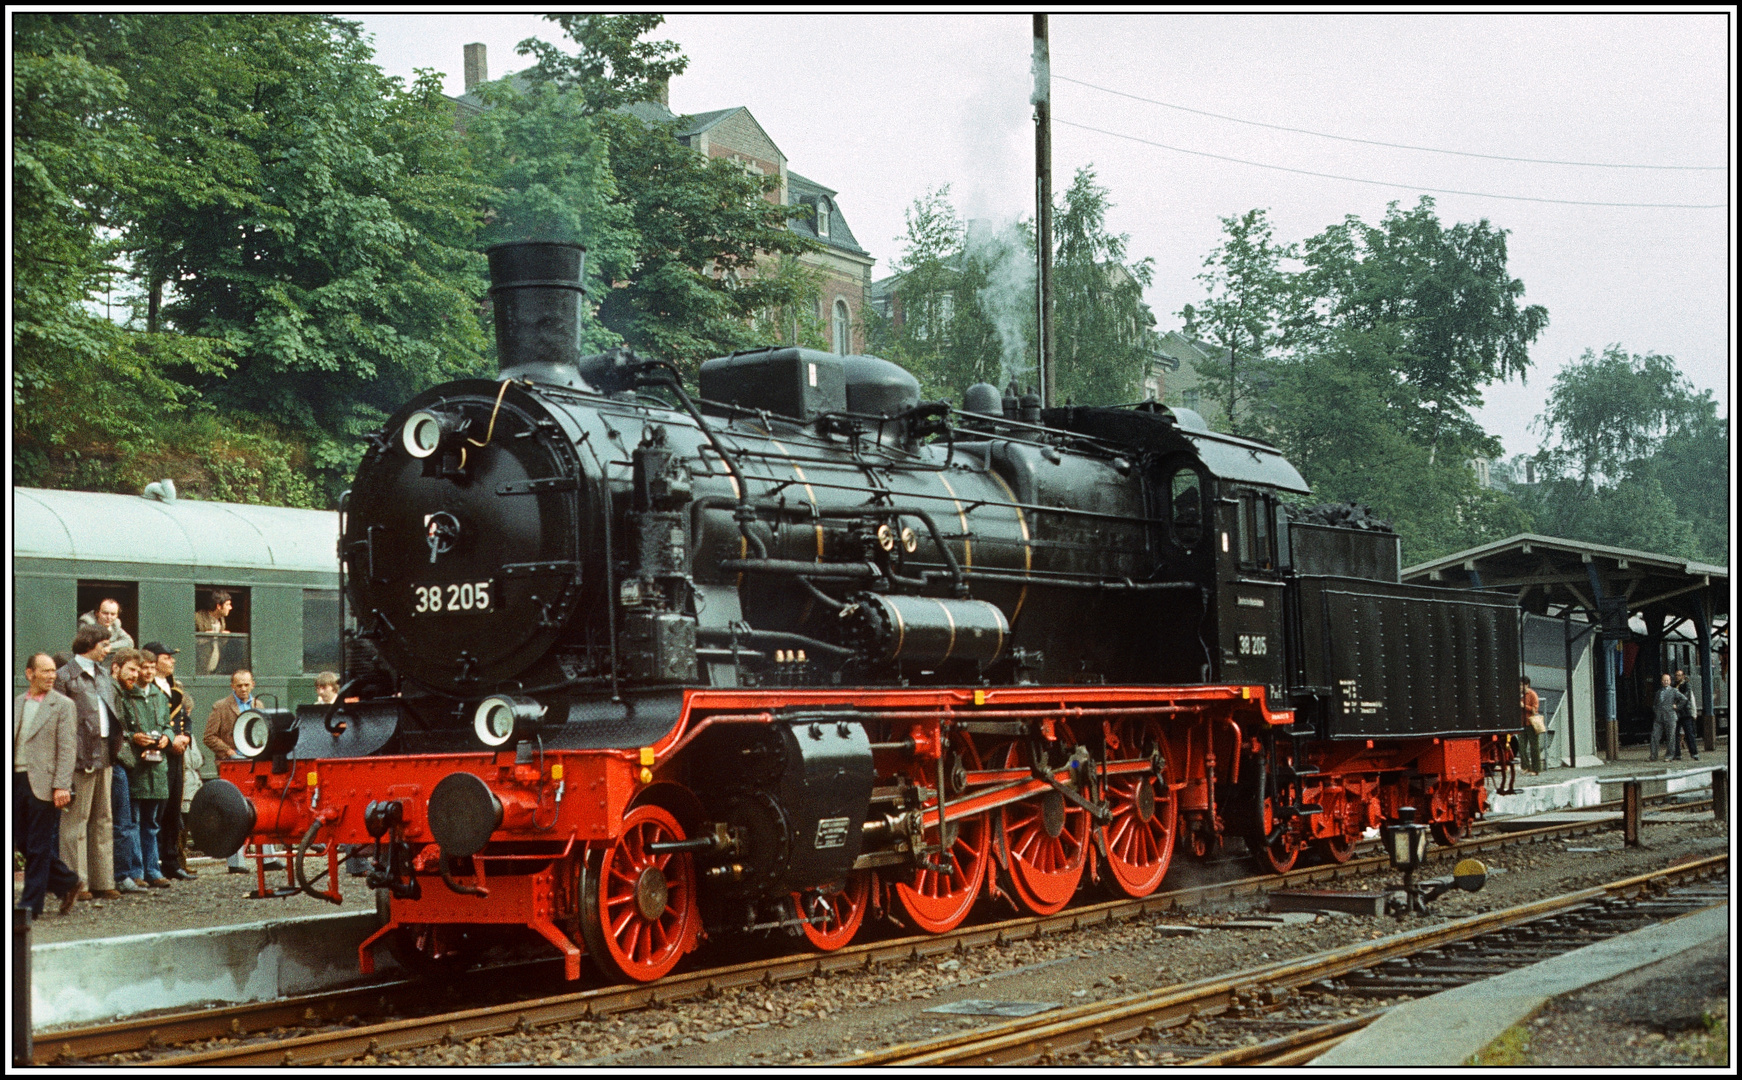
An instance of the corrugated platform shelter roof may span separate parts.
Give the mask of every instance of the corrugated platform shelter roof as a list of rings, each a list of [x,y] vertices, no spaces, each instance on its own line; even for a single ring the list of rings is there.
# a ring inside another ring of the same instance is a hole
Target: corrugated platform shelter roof
[[[332,512],[182,499],[167,503],[138,496],[24,488],[13,488],[14,557],[162,563],[174,565],[232,567],[337,573],[338,513]]]
[[[1541,616],[1570,609],[1589,613],[1594,623],[1602,607],[1625,608],[1626,614],[1641,614],[1650,626],[1659,615],[1671,623],[1684,620],[1728,623],[1728,567],[1671,556],[1532,534],[1522,534],[1403,569],[1402,580],[1408,583],[1501,590],[1517,594],[1521,608]]]

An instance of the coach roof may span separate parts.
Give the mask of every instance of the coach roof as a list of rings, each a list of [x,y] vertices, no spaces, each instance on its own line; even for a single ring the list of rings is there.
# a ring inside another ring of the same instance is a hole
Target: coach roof
[[[46,558],[337,573],[338,514],[334,512],[180,499],[169,504],[137,496],[24,488],[13,488],[14,554],[16,558]]]

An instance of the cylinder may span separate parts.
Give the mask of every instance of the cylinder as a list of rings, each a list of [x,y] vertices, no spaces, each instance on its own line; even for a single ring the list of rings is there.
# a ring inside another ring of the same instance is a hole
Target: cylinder
[[[578,244],[538,241],[497,244],[487,249],[499,365],[503,374],[569,385],[578,380],[579,338],[583,314],[585,249]]]
[[[992,602],[865,593],[857,595],[841,612],[844,634],[849,644],[871,660],[922,662],[968,661],[985,664],[997,659],[1009,635],[1009,625],[1002,611]]]

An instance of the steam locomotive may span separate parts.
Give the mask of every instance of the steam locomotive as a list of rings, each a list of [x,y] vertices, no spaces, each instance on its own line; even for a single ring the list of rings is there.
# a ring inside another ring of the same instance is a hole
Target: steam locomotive
[[[290,884],[260,891],[339,897],[338,847],[374,844],[369,885],[388,898],[385,925],[359,949],[364,972],[382,943],[408,965],[465,955],[495,928],[543,938],[579,978],[583,953],[611,980],[658,980],[708,935],[783,929],[826,951],[847,944],[869,916],[943,933],[988,898],[1037,914],[1058,911],[1089,881],[1135,898],[1159,887],[1179,846],[1200,858],[1240,841],[1270,870],[1287,870],[1304,851],[1342,861],[1363,832],[1412,807],[1448,843],[1482,812],[1502,733],[1516,726],[1517,612],[1509,595],[1400,585],[1395,535],[1291,520],[1284,501],[1310,489],[1274,447],[1213,432],[1186,409],[1059,407],[977,384],[959,406],[923,401],[910,374],[879,358],[770,347],[705,362],[693,397],[673,367],[623,350],[579,356],[582,250],[568,244],[522,242],[489,249],[500,377],[440,384],[407,403],[371,440],[343,510],[339,557],[355,631],[340,703],[244,713],[234,731],[240,755],[198,794],[189,823],[202,850],[228,854],[249,841],[291,844]],[[329,853],[325,874],[311,874],[316,846]]]

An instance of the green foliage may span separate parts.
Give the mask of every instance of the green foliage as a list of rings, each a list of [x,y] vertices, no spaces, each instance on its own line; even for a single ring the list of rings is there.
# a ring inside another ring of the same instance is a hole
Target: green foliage
[[[1353,215],[1304,242],[1304,274],[1297,284],[1307,300],[1293,335],[1298,349],[1317,350],[1339,346],[1385,372],[1392,382],[1387,392],[1412,438],[1437,451],[1462,456],[1479,450],[1491,456],[1499,450],[1472,419],[1468,410],[1481,404],[1481,388],[1490,382],[1524,376],[1530,366],[1528,347],[1547,325],[1547,311],[1539,305],[1520,307],[1524,284],[1508,275],[1506,235],[1485,220],[1442,227],[1430,196],[1422,196],[1416,207],[1404,212],[1393,202],[1379,226],[1368,225]]]
[[[655,88],[686,69],[688,61],[673,41],[652,42],[639,40],[663,24],[664,16],[648,13],[618,15],[549,15],[545,18],[560,25],[566,35],[580,47],[578,55],[567,55],[554,45],[532,37],[520,43],[516,52],[537,57],[537,67],[528,75],[536,82],[553,82],[560,91],[572,91],[589,112],[605,111],[630,102],[652,100]]]
[[[224,410],[272,417],[306,440],[329,499],[344,486],[360,452],[360,437],[407,397],[433,382],[483,370],[484,337],[478,317],[481,259],[472,246],[484,190],[452,135],[452,115],[433,72],[424,72],[410,89],[379,72],[355,25],[311,15],[163,15],[95,21],[91,27],[130,86],[142,127],[163,152],[163,164],[143,182],[126,229],[127,244],[151,294],[168,284],[161,318],[178,330],[225,341],[239,359],[228,379],[189,378],[205,399]]]
[[[1079,168],[1054,218],[1056,256],[1053,273],[1054,300],[1055,402],[1105,406],[1137,400],[1146,368],[1154,350],[1153,317],[1142,299],[1142,290],[1153,281],[1153,259],[1146,258],[1127,265],[1129,235],[1109,232],[1105,215],[1112,205],[1108,190],[1097,182],[1092,165]]]
[[[1035,236],[1032,222],[1022,221],[1000,228],[985,222],[963,223],[951,203],[947,185],[917,198],[907,213],[903,252],[894,265],[901,324],[876,316],[867,321],[872,350],[913,370],[927,396],[955,399],[975,381],[1034,388],[1036,347]],[[1152,259],[1126,265],[1128,236],[1107,231],[1108,190],[1097,183],[1092,168],[1081,169],[1055,212],[1054,312],[1057,367],[1053,389],[1059,403],[1108,404],[1133,400],[1153,349],[1153,320],[1141,297],[1153,274]]]
[[[1545,438],[1535,459],[1542,481],[1524,497],[1539,521],[1539,531],[1562,537],[1721,563],[1728,560],[1728,421],[1717,416],[1717,404],[1709,391],[1697,395],[1671,357],[1655,354],[1632,355],[1619,345],[1610,345],[1600,355],[1590,350],[1562,369],[1534,426]]]
[[[594,117],[608,143],[610,166],[627,220],[631,243],[622,269],[598,309],[599,320],[635,349],[673,361],[692,373],[702,360],[758,344],[751,321],[775,309],[804,305],[804,282],[791,274],[763,273],[763,260],[815,250],[816,244],[786,226],[791,209],[767,198],[778,190],[778,176],[752,176],[725,159],[707,159],[676,141],[669,129],[615,112]]]
[[[1222,218],[1226,238],[1206,259],[1198,280],[1205,286],[1206,298],[1200,306],[1186,305],[1180,313],[1186,334],[1202,338],[1226,349],[1228,355],[1195,363],[1207,398],[1220,407],[1206,416],[1232,434],[1259,434],[1266,428],[1266,421],[1252,417],[1253,406],[1263,404],[1275,382],[1270,366],[1284,342],[1285,324],[1300,294],[1282,263],[1298,256],[1294,245],[1276,245],[1265,209],[1253,209],[1240,216]]]

